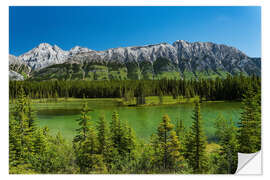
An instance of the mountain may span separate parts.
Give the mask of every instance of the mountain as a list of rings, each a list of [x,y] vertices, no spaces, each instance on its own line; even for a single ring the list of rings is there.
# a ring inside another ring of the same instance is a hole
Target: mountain
[[[12,70],[10,70],[9,73],[9,80],[16,80],[17,81],[24,80],[24,77],[20,74]]]
[[[22,55],[17,57],[17,61],[30,67],[31,71],[30,78],[36,80],[59,79],[86,79],[90,80],[111,79],[153,79],[168,78],[172,79],[187,78],[207,78],[224,77],[228,73],[233,75],[241,72],[247,75],[255,74],[260,76],[261,70],[260,58],[251,58],[246,55],[234,47],[208,42],[196,42],[192,43],[182,40],[178,40],[172,44],[164,43],[143,46],[114,48],[103,51],[97,51],[77,46],[67,51],[63,50],[56,45],[52,46],[46,43],[42,43],[37,47]]]
[[[12,71],[14,71],[10,74],[14,74],[13,72],[16,72],[26,77],[28,77],[31,71],[31,67],[25,62],[20,60],[16,57],[12,55],[9,55],[9,70]]]
[[[42,43],[42,44],[22,55],[18,57],[18,61],[19,60],[26,63],[30,66],[32,70],[37,70],[50,66],[50,65],[64,63],[68,57],[69,52],[63,50],[57,46],[56,45],[52,46],[51,45],[46,43]]]

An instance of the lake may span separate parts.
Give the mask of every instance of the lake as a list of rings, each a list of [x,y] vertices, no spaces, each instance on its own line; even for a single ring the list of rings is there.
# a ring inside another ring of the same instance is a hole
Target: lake
[[[192,123],[192,117],[191,119],[194,104],[189,103],[170,105],[148,106],[135,107],[119,106],[117,105],[116,101],[110,99],[108,100],[87,99],[89,109],[92,109],[89,113],[91,119],[95,124],[98,120],[100,115],[104,114],[107,121],[111,121],[112,112],[116,110],[119,114],[121,120],[126,120],[130,126],[134,129],[137,137],[148,140],[151,134],[156,132],[157,127],[161,120],[164,114],[168,114],[172,122],[174,125],[178,118],[183,119],[184,125],[188,128]],[[42,127],[47,126],[52,134],[56,134],[59,130],[66,139],[71,140],[74,136],[78,127],[76,119],[78,120],[83,100],[76,100],[71,102],[41,103],[33,104],[33,107],[36,112],[38,121],[38,125]],[[226,118],[232,118],[233,122],[237,123],[239,120],[241,109],[240,110],[241,102],[203,102],[201,105],[201,109],[204,129],[209,141],[213,140],[215,137],[215,130],[214,123],[218,115],[221,114]]]

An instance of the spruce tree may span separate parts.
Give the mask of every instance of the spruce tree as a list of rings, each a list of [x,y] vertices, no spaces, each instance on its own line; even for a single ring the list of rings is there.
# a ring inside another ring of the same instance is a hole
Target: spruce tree
[[[176,172],[182,169],[184,167],[182,167],[184,159],[182,154],[181,153],[181,147],[178,136],[177,136],[175,131],[172,131],[170,135],[170,141],[168,143],[168,167],[171,171]],[[182,162],[182,164],[179,163]]]
[[[256,94],[253,89],[249,88],[246,92],[244,96],[244,98],[242,102],[243,104],[243,111],[241,114],[240,122],[239,125],[238,138],[240,146],[239,148],[239,152],[246,153],[253,153],[259,151],[261,148],[261,111],[260,96],[260,92]]]
[[[183,119],[179,118],[176,123],[176,129],[175,127],[176,134],[179,138],[181,145],[183,143],[185,132],[185,127],[183,121]]]
[[[164,115],[161,123],[159,124],[158,129],[158,136],[161,147],[162,153],[162,162],[164,170],[167,169],[168,161],[168,144],[169,140],[170,132],[173,128],[173,124],[170,123],[170,119],[168,115]]]
[[[103,155],[104,159],[104,161],[107,165],[107,169],[109,170],[113,168],[113,162],[116,155],[117,157],[117,151],[114,147],[113,144],[110,130],[107,122],[106,121],[104,116],[101,116],[99,120],[97,128],[98,130],[99,151],[99,153]]]
[[[202,119],[200,109],[200,104],[198,100],[197,102],[196,100],[192,118],[194,120],[193,121],[192,125],[188,134],[185,138],[184,146],[184,156],[186,159],[189,165],[193,170],[193,173],[199,174],[206,173],[208,165],[208,160],[206,154],[206,150],[205,152],[207,142],[206,137],[203,131],[202,123]]]
[[[31,168],[31,160],[41,153],[44,153],[43,149],[37,153],[37,147],[36,149],[37,144],[35,142],[37,136],[38,129],[36,125],[36,120],[34,112],[31,106],[30,99],[26,97],[23,87],[20,87],[16,103],[14,109],[11,110],[10,118],[9,131],[9,139],[10,161],[10,167],[16,166],[17,167],[24,167]]]
[[[82,107],[80,117],[81,118],[77,119],[79,127],[77,130],[76,128],[77,134],[73,140],[75,142],[81,142],[85,140],[87,135],[89,131],[90,121],[90,115],[89,117],[88,113],[90,110],[88,109],[87,102],[85,102]]]
[[[232,174],[236,172],[238,161],[238,150],[239,146],[237,138],[237,129],[231,119],[227,120],[221,115],[219,115],[216,121],[215,125],[217,130],[216,133],[216,137],[218,137],[218,143],[219,143],[221,147],[219,155],[218,163],[218,167],[216,170],[217,173],[226,174]]]
[[[34,122],[35,120],[33,114],[33,112],[30,106],[30,103],[25,94],[24,90],[21,86],[20,89],[18,93],[18,98],[15,105],[14,109],[12,110],[13,114],[13,115],[10,121],[10,140],[12,139],[11,143],[10,141],[11,148],[13,145],[15,149],[16,147],[16,151],[17,161],[19,158],[22,163],[25,163],[26,159],[32,154],[34,150],[33,143],[33,134],[35,130]],[[12,123],[12,128],[11,126]]]
[[[171,124],[170,119],[168,115],[164,115],[161,122],[158,127],[157,134],[157,135],[152,136],[151,141],[152,147],[154,152],[153,153],[153,167],[155,167],[159,173],[166,172],[175,172],[179,171],[179,169],[183,164],[183,157],[180,151],[181,151],[181,147],[178,136],[177,136],[175,131],[173,131],[173,124]]]
[[[14,118],[12,114],[10,114],[9,123],[9,167],[16,166],[20,164],[22,160],[21,157],[22,159],[21,153],[22,155],[22,150],[21,139],[18,132],[19,132],[19,124]]]
[[[121,146],[124,152],[125,159],[126,157],[128,161],[136,160],[136,155],[137,142],[135,133],[133,129],[128,125],[127,121],[125,121],[125,123],[123,125],[123,134],[121,140]]]
[[[122,152],[121,148],[121,144],[122,136],[124,133],[123,134],[123,129],[121,123],[121,121],[120,121],[118,112],[114,111],[112,115],[111,128],[111,135],[113,143],[114,149],[115,147],[120,154]]]
[[[98,169],[101,171],[106,169],[105,165],[103,163],[103,156],[99,154],[99,144],[97,135],[93,127],[90,127],[88,131],[84,140],[79,145],[77,150],[76,151],[76,162],[77,164],[80,168],[80,172],[83,173],[91,173],[96,172],[98,167],[98,165],[102,164],[102,167],[105,168],[105,169]]]

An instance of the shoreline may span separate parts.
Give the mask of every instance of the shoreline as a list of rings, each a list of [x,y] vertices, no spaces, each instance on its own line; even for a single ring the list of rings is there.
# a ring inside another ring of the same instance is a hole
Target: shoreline
[[[193,103],[197,100],[199,100],[199,98],[198,97],[188,98],[177,98],[175,99],[171,97],[173,96],[163,96],[162,98],[162,102],[160,102],[160,100],[158,96],[147,96],[149,97],[145,97],[145,104],[136,104],[136,98],[133,98],[133,99],[129,101],[125,101],[124,98],[71,98],[53,98],[35,99],[31,99],[31,103],[34,104],[47,104],[75,102],[90,101],[106,101],[110,102],[115,103],[116,106],[123,107],[141,107],[156,106],[171,105],[184,104],[189,103]],[[242,102],[239,100],[211,100],[201,99],[200,102],[203,103],[233,102]],[[9,100],[9,105],[13,105],[15,101]]]

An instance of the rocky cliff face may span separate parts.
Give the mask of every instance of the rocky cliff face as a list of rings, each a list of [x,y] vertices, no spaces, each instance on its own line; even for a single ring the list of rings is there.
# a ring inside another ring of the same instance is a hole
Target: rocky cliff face
[[[232,74],[236,74],[240,72],[249,75],[253,74],[260,75],[260,60],[250,58],[236,48],[209,42],[200,42],[190,43],[182,40],[178,40],[172,44],[163,43],[152,45],[108,49],[104,51],[95,51],[90,49],[77,46],[68,51],[63,50],[57,46],[52,46],[48,44],[44,43],[24,54],[16,59],[31,68],[33,76],[42,76],[46,74],[42,79],[48,78],[50,73],[58,73],[56,77],[68,77],[72,79],[75,73],[75,78],[82,78],[99,79],[97,74],[103,74],[101,79],[114,79],[116,75],[125,79],[151,79],[168,77],[173,78],[188,78],[209,77],[223,76],[228,73]],[[65,75],[62,73],[68,73]]]
[[[27,65],[27,63],[18,59],[18,58],[12,55],[9,55],[9,70],[14,72],[18,72],[17,73],[25,75],[26,77],[29,76],[29,75],[31,71],[31,67]]]
[[[233,47],[228,47],[230,46],[216,44],[209,42],[202,43],[202,42],[189,43],[185,41],[180,40],[173,43],[173,46],[177,49],[177,53],[179,64],[181,71],[190,71],[194,72],[207,71],[212,71],[216,72],[221,71],[229,72],[231,74],[242,72],[248,74],[253,74],[260,75],[260,68],[253,60],[237,49]]]
[[[9,73],[9,80],[19,81],[24,80],[24,77],[20,74],[14,71],[10,70]]]
[[[32,70],[38,70],[49,66],[55,64],[60,64],[65,62],[68,57],[69,52],[63,50],[57,46],[56,45],[52,46],[46,43],[42,43],[37,47],[18,57],[18,61],[19,60],[26,63],[30,66]]]

